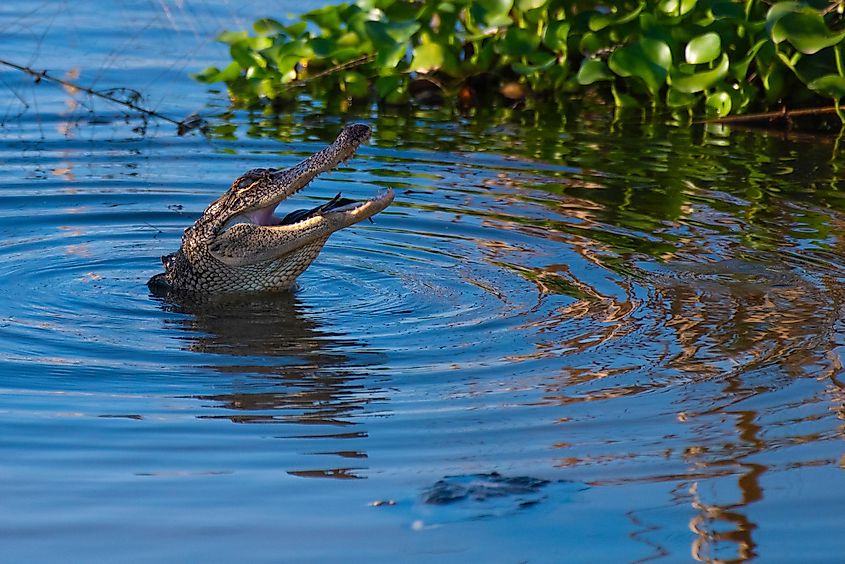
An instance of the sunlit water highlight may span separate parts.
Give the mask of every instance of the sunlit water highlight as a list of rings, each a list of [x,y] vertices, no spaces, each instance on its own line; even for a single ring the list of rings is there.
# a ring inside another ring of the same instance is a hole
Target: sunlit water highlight
[[[314,103],[277,119],[218,111],[211,137],[178,137],[165,126],[136,132],[139,122],[102,107],[93,123],[59,91],[37,91],[42,110],[6,119],[0,132],[0,427],[0,542],[13,562],[53,557],[216,560],[310,560],[417,559],[497,561],[740,559],[830,559],[842,553],[842,456],[843,232],[842,161],[833,139],[801,139],[675,124],[665,117],[613,116],[612,109],[592,106],[462,116],[443,110],[353,109],[341,116]],[[296,199],[305,208],[335,196],[366,197],[388,185],[397,191],[396,203],[370,223],[337,233],[291,294],[188,303],[151,297],[144,282],[159,269],[159,256],[177,249],[182,230],[246,168],[290,165],[320,148],[348,121],[365,121],[374,127],[374,139],[349,166],[320,178]],[[439,482],[470,488],[452,504],[425,503]],[[203,89],[185,79],[172,79],[170,88],[199,99]],[[21,77],[5,76],[13,88],[29,92]]]

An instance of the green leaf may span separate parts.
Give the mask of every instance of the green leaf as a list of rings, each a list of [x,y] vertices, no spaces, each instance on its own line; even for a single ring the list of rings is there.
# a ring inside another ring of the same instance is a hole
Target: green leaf
[[[734,20],[743,21],[745,18],[745,6],[741,3],[728,0],[715,0],[710,5],[711,11],[715,19],[729,18]]]
[[[845,97],[845,77],[835,74],[828,74],[814,80],[807,84],[810,89],[835,99],[840,100]]]
[[[707,63],[716,59],[721,53],[721,41],[720,36],[716,33],[710,32],[696,37],[689,41],[685,50],[685,58],[687,63],[694,64],[698,64]]]
[[[607,66],[603,61],[595,59],[584,59],[577,74],[577,80],[579,84],[584,85],[592,84],[598,81],[608,80],[612,80],[614,75],[610,71]]]
[[[302,21],[290,25],[285,28],[285,32],[292,38],[299,38],[307,29],[307,22]]]
[[[640,14],[647,4],[643,1],[632,12],[622,15],[615,15],[607,13],[596,12],[591,15],[588,24],[590,30],[596,32],[612,25],[620,25],[633,20]]]
[[[553,51],[561,52],[565,52],[567,47],[567,38],[570,30],[570,26],[569,22],[563,21],[551,22],[545,32],[543,38],[543,44]]]
[[[381,69],[394,69],[404,58],[408,49],[406,44],[397,43],[392,47],[385,47],[377,50],[377,53],[375,61],[376,66]]]
[[[278,34],[285,33],[286,29],[284,25],[274,19],[268,18],[263,18],[255,21],[253,24],[253,28],[256,33],[262,35]]]
[[[697,0],[661,0],[658,5],[658,9],[667,15],[672,16],[681,16],[685,15],[694,9],[697,3]]]
[[[414,51],[414,55],[410,66],[410,70],[425,73],[439,69],[443,64],[444,60],[443,49],[439,44],[433,43],[429,43],[418,46]]]
[[[539,45],[540,37],[533,32],[515,27],[510,27],[507,32],[503,41],[497,44],[499,53],[516,56],[526,56],[534,52]]]
[[[666,79],[667,70],[663,65],[666,61],[666,51],[669,47],[659,41],[651,40],[647,42],[648,48],[644,47],[643,41],[638,42],[615,50],[611,55],[608,62],[610,69],[618,75],[624,77],[636,76],[643,80],[652,96],[656,96]],[[658,53],[657,61],[653,60],[651,54]],[[659,46],[666,46],[666,50]]]
[[[241,75],[242,67],[236,62],[232,62],[225,68],[222,71],[215,67],[209,67],[200,72],[191,76],[197,81],[205,83],[226,82],[234,80]]]
[[[392,75],[388,76],[378,77],[375,82],[376,91],[379,98],[390,104],[399,104],[406,103],[409,97],[407,77],[403,76]]]
[[[365,28],[369,37],[378,50],[385,47],[392,48],[398,43],[407,44],[413,35],[420,29],[421,25],[417,21],[397,22],[399,23],[380,21],[366,21]]]
[[[845,31],[838,33],[831,32],[825,23],[823,17],[817,12],[810,8],[805,8],[798,12],[791,12],[783,15],[774,25],[772,29],[772,38],[775,43],[779,43],[785,40],[789,41],[797,50],[805,54],[813,54],[823,49],[840,43],[845,37]]]
[[[732,101],[731,96],[726,92],[722,91],[718,91],[708,96],[705,100],[705,108],[708,115],[714,115],[720,117],[725,116],[729,114],[732,106]]]
[[[672,108],[687,107],[694,106],[699,98],[697,95],[679,91],[671,87],[667,90],[666,101],[666,105]]]
[[[330,6],[332,5],[314,10],[303,15],[303,19],[314,23],[322,29],[335,32],[340,30],[342,21],[340,10],[340,6]]]
[[[800,10],[802,6],[801,3],[794,1],[783,1],[775,4],[768,10],[766,17],[766,33],[771,37],[773,29],[778,20],[786,14]]]
[[[557,61],[557,57],[551,54],[543,52],[534,52],[529,58],[530,64],[526,64],[519,62],[515,62],[511,65],[513,70],[518,73],[527,75],[537,72],[544,71],[552,67]]]
[[[753,45],[744,58],[733,63],[730,68],[730,73],[732,77],[739,81],[745,80],[750,63],[765,44],[769,43],[769,39],[761,39]]]
[[[524,11],[532,10],[546,6],[549,0],[517,0],[516,4],[519,10]]]
[[[389,76],[381,76],[376,79],[375,84],[377,96],[381,99],[385,98],[399,86],[402,81],[402,76],[391,75]]]
[[[239,31],[235,32],[225,31],[217,36],[217,41],[230,45],[230,46],[239,43],[248,39],[249,35],[247,31]]]
[[[474,20],[478,21],[484,26],[488,28],[505,27],[509,26],[513,23],[509,14],[513,6],[513,0],[475,0],[471,3],[470,12]]]
[[[591,55],[611,46],[611,41],[603,34],[588,32],[583,35],[579,44],[579,50],[586,55]]]
[[[242,68],[247,69],[256,65],[261,66],[267,66],[263,59],[259,61],[256,57],[254,51],[243,42],[238,43],[235,43],[230,46],[230,55]]]
[[[664,42],[660,40],[644,37],[639,42],[642,47],[645,54],[650,60],[668,72],[672,64],[672,53],[670,47]]]
[[[726,76],[729,68],[729,60],[727,54],[723,54],[719,64],[714,69],[692,74],[686,74],[673,69],[669,76],[669,82],[672,87],[680,92],[693,93],[702,91],[716,84]]]

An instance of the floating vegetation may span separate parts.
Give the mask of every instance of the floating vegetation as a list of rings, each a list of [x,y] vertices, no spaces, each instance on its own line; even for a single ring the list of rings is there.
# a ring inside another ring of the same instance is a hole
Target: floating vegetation
[[[779,107],[805,107],[829,99],[841,120],[845,117],[838,104],[845,94],[845,65],[843,61],[843,3],[818,3],[711,0],[652,0],[614,2],[546,0],[458,0],[413,2],[390,0],[362,0],[353,4],[339,4],[310,11],[289,26],[271,18],[255,21],[252,35],[246,31],[224,32],[218,39],[230,46],[232,62],[222,69],[211,67],[194,76],[205,83],[225,82],[234,104],[248,107],[268,104],[277,107],[295,99],[301,88],[317,99],[376,100],[387,104],[455,102],[469,106],[500,100],[559,97],[589,90],[599,91],[620,106],[665,106],[719,117]]]

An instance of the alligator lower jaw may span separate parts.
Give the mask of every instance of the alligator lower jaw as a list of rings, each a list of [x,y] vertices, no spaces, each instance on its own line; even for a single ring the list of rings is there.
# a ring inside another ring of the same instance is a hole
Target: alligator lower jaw
[[[293,225],[318,216],[330,216],[343,215],[353,218],[361,217],[352,223],[356,223],[369,218],[383,209],[394,199],[393,189],[388,189],[367,200],[354,200],[342,197],[339,193],[330,201],[311,209],[294,210],[283,217],[275,215],[276,208],[281,202],[237,216],[231,220],[224,226],[223,231],[234,225],[245,221],[254,225],[270,227],[284,225]]]

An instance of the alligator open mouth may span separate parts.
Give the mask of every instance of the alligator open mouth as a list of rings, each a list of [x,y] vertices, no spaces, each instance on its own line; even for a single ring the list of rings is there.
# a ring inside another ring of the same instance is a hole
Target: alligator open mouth
[[[354,156],[359,146],[370,138],[371,130],[367,125],[353,124],[344,128],[333,143],[288,169],[265,168],[253,169],[240,176],[220,198],[212,202],[193,226],[185,230],[180,251],[162,258],[167,273],[153,280],[158,284],[165,284],[172,288],[211,293],[289,289],[294,281],[314,260],[331,234],[339,230],[370,218],[386,208],[394,199],[393,191],[388,189],[369,199],[359,201],[346,198],[339,194],[330,200],[314,207],[277,214],[275,209],[284,201],[304,188],[321,173],[330,171]]]

